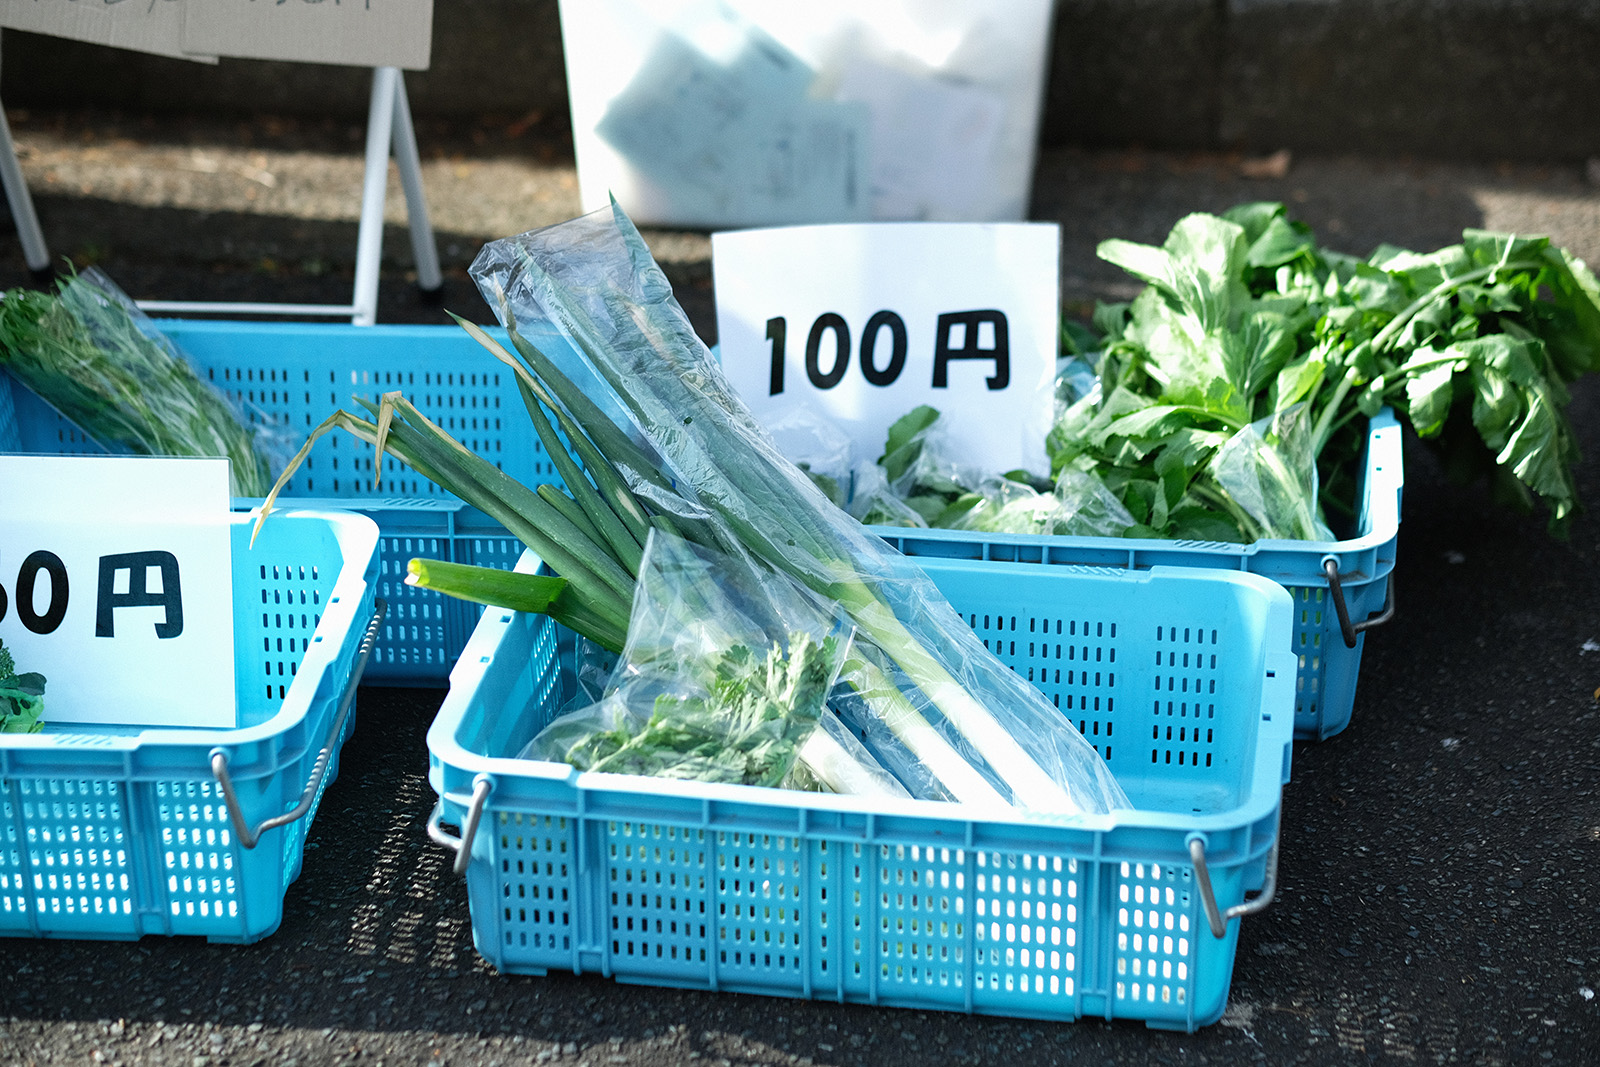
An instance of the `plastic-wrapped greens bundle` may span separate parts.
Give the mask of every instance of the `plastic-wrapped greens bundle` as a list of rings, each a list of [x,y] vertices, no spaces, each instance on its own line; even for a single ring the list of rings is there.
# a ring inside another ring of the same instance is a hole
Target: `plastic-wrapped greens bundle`
[[[255,431],[246,426],[231,402],[205,382],[175,347],[110,279],[94,268],[64,280],[55,294],[15,288],[0,295],[0,364],[108,451],[141,455],[223,457],[230,459],[232,493],[241,496],[264,496],[273,480]]]
[[[656,530],[648,537],[624,649],[598,701],[562,715],[538,734],[524,750],[523,757],[565,762],[584,770],[754,785],[817,789],[865,795],[904,797],[908,795],[825,706],[850,646],[851,626],[806,590],[734,554],[712,551]]]
[[[926,528],[929,524],[924,517],[906,503],[891,487],[883,467],[876,463],[863,462],[857,464],[852,474],[851,484],[852,488],[847,509],[851,515],[864,524],[919,528]]]
[[[894,494],[929,527],[949,527],[978,500],[977,489],[984,477],[979,471],[960,462],[951,455],[940,412],[923,404],[895,421],[888,430],[884,453],[878,461]]]
[[[767,428],[782,452],[807,474],[829,500],[841,507],[846,506],[851,494],[852,460],[851,442],[834,421],[808,403],[798,401],[768,424]]]
[[[1252,423],[1235,433],[1218,450],[1211,464],[1213,475],[1236,503],[1259,525],[1259,537],[1326,541],[1336,539],[1320,516],[1317,501],[1318,481],[1307,406],[1303,402]]]
[[[922,571],[832,504],[802,471],[785,459],[736,394],[674,300],[669,285],[628,218],[619,210],[598,212],[548,229],[489,243],[476,259],[471,272],[505,326],[545,317],[556,323],[583,356],[588,378],[628,414],[633,430],[662,461],[661,469],[621,471],[643,498],[665,510],[657,518],[711,547],[739,544],[771,572],[787,576],[845,610],[857,633],[842,674],[882,722],[956,800],[1061,815],[1103,812],[1129,804],[1100,756],[1038,691],[993,656]],[[523,340],[518,346],[537,374],[550,362]],[[569,404],[595,406],[574,395]],[[675,519],[673,507],[692,512]]]
[[[975,503],[952,522],[951,528],[996,533],[1015,533],[1066,536],[1094,536],[1121,537],[1135,521],[1119,499],[1093,474],[1070,467],[1063,470],[1052,491],[1042,492],[1025,483],[1007,479],[988,479],[979,486]]]

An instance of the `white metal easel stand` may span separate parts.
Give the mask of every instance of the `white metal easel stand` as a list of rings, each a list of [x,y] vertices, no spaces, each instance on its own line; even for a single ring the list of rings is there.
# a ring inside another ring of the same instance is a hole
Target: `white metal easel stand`
[[[352,303],[335,305],[315,304],[138,300],[138,307],[151,312],[195,312],[270,315],[350,317],[355,326],[375,323],[390,152],[397,164],[405,197],[418,286],[426,296],[442,289],[442,276],[434,237],[423,192],[418,146],[401,72],[393,66],[374,69],[367,134],[362,206],[358,229],[355,279]],[[9,128],[0,109],[0,172],[29,267],[37,273],[48,272],[49,255],[16,155]]]
[[[350,316],[354,325],[372,325],[376,316],[389,156],[392,150],[404,192],[419,289],[426,294],[438,293],[442,287],[442,276],[422,186],[419,151],[402,77],[398,67],[375,67],[369,111],[362,204],[357,240],[356,271],[352,304],[344,305],[138,300],[139,307],[154,312],[204,312],[322,316]]]

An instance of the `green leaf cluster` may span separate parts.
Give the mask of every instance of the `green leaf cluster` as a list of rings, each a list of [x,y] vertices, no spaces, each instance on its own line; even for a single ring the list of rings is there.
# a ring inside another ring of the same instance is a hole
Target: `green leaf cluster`
[[[1320,247],[1309,227],[1290,218],[1280,203],[1249,203],[1219,215],[1193,214],[1178,221],[1161,247],[1108,239],[1097,253],[1147,283],[1131,303],[1097,306],[1093,322],[1101,390],[1063,410],[1047,441],[1054,476],[1069,467],[1095,472],[1137,519],[1129,535],[1244,541],[1293,529],[1323,506],[1333,528],[1352,507],[1366,419],[1387,406],[1439,449],[1452,473],[1491,478],[1498,498],[1528,511],[1542,500],[1552,532],[1561,533],[1579,504],[1572,471],[1579,455],[1565,412],[1569,383],[1600,365],[1600,286],[1586,266],[1546,239],[1467,230],[1461,243],[1424,255],[1384,245],[1364,260]],[[1216,460],[1227,442],[1251,425],[1264,427],[1261,472],[1291,513],[1264,524],[1217,477]],[[1274,458],[1280,430],[1295,409],[1307,426],[1318,477],[1297,480],[1290,464]],[[1074,335],[1079,351],[1092,346],[1081,328]]]
[[[12,654],[0,640],[0,733],[34,733],[43,730],[42,711],[46,680],[43,675],[36,672],[18,674]]]
[[[578,769],[774,787],[785,785],[799,758],[799,751],[818,726],[837,668],[839,649],[831,636],[818,641],[806,633],[791,633],[787,648],[775,642],[761,655],[742,643],[723,650],[704,666],[703,691],[676,690],[658,696],[648,722],[632,733],[624,726],[581,734],[561,757]]]
[[[63,279],[55,293],[15,288],[0,294],[0,364],[105,449],[137,455],[219,457],[230,459],[231,492],[240,496],[263,496],[272,482],[267,460],[258,448],[256,431],[244,423],[231,403],[200,376],[184,356],[103,273],[93,270]]]

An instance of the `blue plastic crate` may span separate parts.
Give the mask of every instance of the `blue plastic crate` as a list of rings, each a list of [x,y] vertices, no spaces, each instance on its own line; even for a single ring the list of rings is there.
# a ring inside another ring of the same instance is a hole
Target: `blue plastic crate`
[[[1141,569],[1161,565],[1240,571],[1264,576],[1284,586],[1294,599],[1294,625],[1289,645],[1299,660],[1295,692],[1295,733],[1301,739],[1322,740],[1344,730],[1351,719],[1366,629],[1387,619],[1393,610],[1392,572],[1397,548],[1403,480],[1401,430],[1390,409],[1370,419],[1354,538],[1324,542],[1269,539],[1246,545],[1193,541],[986,534],[961,531],[873,527],[873,531],[907,555],[987,561],[1015,561]]]
[[[351,395],[377,400],[384,391],[397,390],[465,445],[527,485],[561,480],[530,426],[513,375],[458,326],[321,324],[157,319],[156,325],[183,350],[209,382],[241,404],[255,423],[268,423],[287,435],[292,452],[337,407],[353,410]],[[372,448],[339,431],[319,440],[283,495],[308,507],[329,504],[375,516],[384,532],[385,573],[394,575],[391,549],[418,536],[435,539],[444,552],[412,552],[467,562],[514,564],[523,546],[501,528],[493,545],[480,537],[487,520],[394,459],[386,456],[375,486]],[[477,617],[477,608],[429,604],[440,597],[406,590],[394,581],[385,583],[391,611],[367,674],[372,681],[392,685],[446,685],[449,668]],[[95,442],[25,387],[0,370],[0,452],[73,453],[103,451]],[[531,340],[553,356],[571,350],[566,341],[536,323],[526,330]],[[438,502],[439,511],[409,511],[396,505],[405,500]],[[502,329],[488,332],[507,343]],[[398,560],[400,578],[408,557]]]
[[[485,514],[454,499],[369,499],[360,502],[360,513],[376,521],[378,528],[376,591],[388,606],[366,674],[368,680],[390,686],[445,687],[450,671],[484,610],[478,605],[405,584],[408,561],[420,557],[512,569],[525,549],[521,542]],[[306,507],[336,507],[347,502],[302,498],[294,503]]]
[[[386,391],[397,390],[465,445],[519,479],[549,479],[557,476],[535,435],[531,433],[513,375],[459,327],[422,325],[357,326],[321,323],[157,320],[156,325],[179,347],[213,386],[243,405],[253,423],[274,425],[288,437],[291,452],[337,407],[353,410],[352,395],[376,401]],[[450,498],[426,480],[387,456],[375,486],[371,448],[342,433],[320,440],[285,492],[294,497],[342,498],[353,502],[373,498]],[[12,380],[13,429],[9,437],[0,420],[0,451],[67,453],[101,449],[25,387]],[[542,347],[566,344],[534,327],[529,337]],[[504,331],[490,330],[503,342]]]
[[[542,617],[490,609],[459,660],[428,739],[431,783],[441,798],[429,823],[430,836],[456,849],[478,951],[504,973],[597,972],[628,982],[1056,1020],[1127,1018],[1189,1031],[1221,1017],[1230,984],[1240,915],[1266,904],[1275,874],[1281,795],[1291,767],[1295,659],[1287,650],[1292,602],[1281,586],[1247,573],[1160,567],[1138,571],[928,558],[924,567],[994,652],[1033,681],[1100,749],[1137,808],[1075,822],[976,817],[956,803],[898,802],[576,771],[567,765],[512,758],[560,708],[568,684],[557,651],[561,629]],[[1207,896],[1218,911],[1215,934],[1206,909]],[[1093,674],[1071,668],[1093,656]]]
[[[214,942],[251,943],[279,926],[285,890],[300,872],[305,836],[326,785],[337,775],[339,749],[353,727],[353,702],[378,612],[375,591],[377,524],[362,515],[294,510],[273,517],[251,549],[249,517],[236,515],[233,527],[237,728],[227,729],[104,727],[48,723],[43,733],[0,735],[0,935],[122,940],[150,934],[201,935]]]

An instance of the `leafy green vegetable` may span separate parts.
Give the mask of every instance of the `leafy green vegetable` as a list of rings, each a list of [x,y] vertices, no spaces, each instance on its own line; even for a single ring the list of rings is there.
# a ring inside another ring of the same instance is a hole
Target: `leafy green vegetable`
[[[42,712],[46,678],[37,672],[18,674],[12,654],[0,640],[0,733],[34,733],[43,730]]]
[[[0,368],[5,368],[108,451],[157,456],[227,457],[230,461],[232,492],[241,496],[262,496],[273,482],[265,458],[257,451],[254,431],[243,425],[229,402],[198,375],[190,364],[119,289],[97,269],[63,279],[56,294],[16,288],[0,294]]]
[[[1600,367],[1600,285],[1586,266],[1546,238],[1467,230],[1461,243],[1423,255],[1385,245],[1364,260],[1320,247],[1308,226],[1290,219],[1280,203],[1250,203],[1218,215],[1194,214],[1180,220],[1159,248],[1116,239],[1102,242],[1098,253],[1148,284],[1130,303],[1097,306],[1091,326],[1064,331],[1067,352],[1094,355],[1100,388],[1064,402],[1047,440],[1052,479],[1072,470],[1098,479],[1128,510],[1127,535],[1239,542],[1271,537],[1321,540],[1349,526],[1366,420],[1387,406],[1439,451],[1452,474],[1490,477],[1498,498],[1529,512],[1542,501],[1552,533],[1562,534],[1579,504],[1573,472],[1579,453],[1565,413],[1571,381]],[[908,499],[932,492],[952,501],[963,488],[936,484],[906,489]]]
[[[558,757],[579,769],[766,786],[784,785],[799,760],[801,750],[817,729],[836,670],[838,650],[832,637],[817,643],[806,633],[791,634],[786,648],[776,642],[760,655],[741,643],[723,651],[705,668],[704,691],[689,693],[675,691],[657,696],[651,718],[635,733],[622,726],[607,730],[580,731]]]

